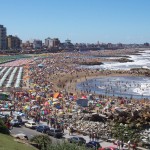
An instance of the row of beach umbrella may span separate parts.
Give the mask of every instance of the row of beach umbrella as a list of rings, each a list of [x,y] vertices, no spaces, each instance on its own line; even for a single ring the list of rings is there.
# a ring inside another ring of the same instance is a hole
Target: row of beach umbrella
[[[15,86],[15,88],[19,88],[20,87],[21,79],[22,79],[23,67],[20,67],[19,70],[16,81]]]
[[[10,76],[9,81],[8,80],[6,87],[8,87],[6,88],[11,87],[11,85],[14,79],[14,77],[17,71],[18,67],[15,67],[13,71]]]
[[[2,87],[4,82],[5,81],[7,77],[10,73],[13,68],[14,67],[10,67],[6,72],[0,81],[0,87]]]

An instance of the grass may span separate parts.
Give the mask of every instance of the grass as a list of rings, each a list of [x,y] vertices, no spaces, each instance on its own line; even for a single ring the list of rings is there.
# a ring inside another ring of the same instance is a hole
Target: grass
[[[13,61],[18,59],[27,58],[37,57],[37,55],[32,55],[34,54],[30,55],[10,55],[0,56],[0,63],[4,63],[9,61]]]
[[[0,133],[0,150],[34,150],[36,149],[31,146],[27,144],[18,143],[17,141],[14,141],[14,138],[10,136],[3,134]]]

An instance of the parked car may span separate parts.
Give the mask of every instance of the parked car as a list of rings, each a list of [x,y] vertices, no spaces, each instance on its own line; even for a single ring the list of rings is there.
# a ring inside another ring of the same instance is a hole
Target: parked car
[[[24,140],[28,140],[28,138],[26,134],[20,133],[18,134],[13,134],[12,136],[16,138]]]
[[[33,129],[36,129],[37,126],[35,122],[29,122],[29,121],[25,123],[25,127]]]
[[[18,116],[22,117],[26,115],[24,113],[15,111],[14,113],[13,111],[13,116]]]
[[[97,149],[99,150],[120,150],[118,148],[114,147],[106,147],[102,148]]]
[[[51,136],[53,136],[57,138],[62,138],[63,134],[61,130],[52,128],[49,129],[51,130],[47,130],[46,133]]]
[[[86,140],[84,138],[80,137],[72,137],[67,140],[71,143],[75,143],[79,145],[86,144]]]
[[[89,141],[91,142],[86,143],[86,147],[91,148],[97,150],[99,148],[101,148],[101,144],[100,146],[99,142],[93,141]]]
[[[0,114],[0,117],[1,119],[5,119],[5,116],[2,114]]]
[[[39,132],[46,133],[46,131],[50,130],[49,126],[44,125],[40,125],[35,129]]]
[[[11,126],[15,127],[19,127],[23,124],[16,119],[10,121]]]

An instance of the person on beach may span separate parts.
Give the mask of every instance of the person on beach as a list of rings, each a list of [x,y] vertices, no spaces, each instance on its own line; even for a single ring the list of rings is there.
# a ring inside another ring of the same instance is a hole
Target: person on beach
[[[91,138],[93,142],[94,140],[94,132],[92,132],[92,137]]]
[[[69,130],[69,135],[72,135],[72,127],[70,127]]]
[[[50,122],[50,121],[47,117],[47,126],[49,126]]]
[[[123,150],[124,144],[123,140],[122,142],[121,140],[121,149]]]
[[[128,150],[130,150],[131,146],[131,141],[129,139],[128,144]]]
[[[133,145],[133,150],[137,150],[137,144],[135,142]]]
[[[119,139],[117,142],[117,148],[120,150],[120,144],[121,144]]]
[[[89,136],[90,142],[92,138],[92,133],[90,131]]]

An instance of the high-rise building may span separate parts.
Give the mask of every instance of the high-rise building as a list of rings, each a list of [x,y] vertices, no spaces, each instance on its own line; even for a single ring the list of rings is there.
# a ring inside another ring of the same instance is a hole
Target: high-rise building
[[[22,45],[22,49],[26,49],[29,50],[33,49],[33,43],[29,42],[31,41],[27,41],[24,43],[22,43],[21,47]]]
[[[33,43],[33,47],[34,49],[38,49],[42,48],[42,41],[40,40],[34,40]]]
[[[54,38],[53,41],[53,47],[58,47],[60,44],[60,40],[58,38]]]
[[[6,49],[7,48],[6,35],[6,28],[2,25],[0,25],[0,50]]]
[[[20,49],[21,45],[21,40],[16,36],[9,35],[8,37],[7,35],[7,45],[8,49]]]
[[[45,39],[45,45],[48,49],[49,48],[53,47],[53,39],[52,39],[49,37]]]
[[[71,50],[75,47],[74,46],[71,42],[72,41],[68,39],[66,40],[65,41],[64,46],[65,44],[65,49]]]
[[[57,38],[50,39],[52,38],[48,38],[46,39],[45,40],[45,45],[47,48],[58,47],[60,44],[60,40]]]

